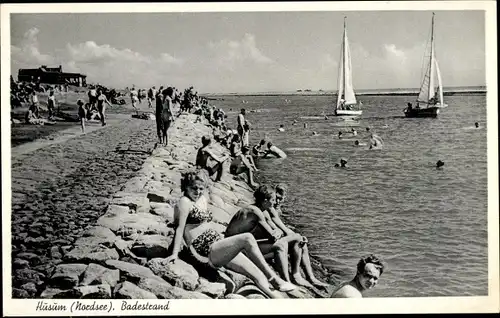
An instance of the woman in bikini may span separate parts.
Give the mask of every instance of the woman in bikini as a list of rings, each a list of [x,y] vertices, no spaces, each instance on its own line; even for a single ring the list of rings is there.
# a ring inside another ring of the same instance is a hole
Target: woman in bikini
[[[176,228],[173,244],[173,254],[167,258],[168,262],[175,261],[181,248],[182,242],[184,240],[192,256],[202,263],[207,264],[213,268],[227,267],[229,269],[242,274],[252,279],[263,292],[271,298],[283,298],[280,294],[272,290],[271,286],[282,292],[289,292],[297,287],[282,280],[271,268],[266,262],[254,238],[250,233],[246,233],[226,238],[222,235],[226,227],[213,221],[212,214],[208,209],[208,203],[206,198],[203,194],[207,183],[207,176],[204,170],[183,173],[181,181],[181,189],[184,194],[175,207],[174,221]]]

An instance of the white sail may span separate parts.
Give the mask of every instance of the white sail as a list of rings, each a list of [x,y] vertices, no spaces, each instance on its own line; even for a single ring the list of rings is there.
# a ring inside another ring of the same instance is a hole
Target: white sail
[[[435,60],[436,71],[438,82],[439,100],[439,104],[444,105],[443,92],[443,87],[442,82],[441,75],[438,64],[437,60]]]
[[[344,93],[344,65],[343,61],[344,57],[344,52],[343,47],[342,47],[339,66],[338,79],[338,84],[337,99],[336,108],[338,108],[341,103]]]
[[[344,81],[345,79],[344,87],[345,105],[351,105],[356,104],[356,99],[353,87],[352,80],[352,67],[351,62],[350,49],[347,36],[347,29],[344,32],[344,52],[345,50],[344,59],[344,65],[345,69],[344,74]]]
[[[345,21],[344,22],[344,29],[341,50],[339,67],[338,80],[338,89],[337,104],[337,109],[343,100],[345,105],[354,105],[357,103],[352,82],[352,69],[350,49],[348,40],[347,35],[347,31]]]

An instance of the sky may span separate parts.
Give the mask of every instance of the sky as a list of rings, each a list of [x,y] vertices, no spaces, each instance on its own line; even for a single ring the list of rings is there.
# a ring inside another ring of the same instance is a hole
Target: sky
[[[420,85],[422,64],[431,29],[431,11],[319,11],[315,12],[213,12],[139,13],[53,13],[11,14],[11,70],[15,79],[19,68],[36,68],[41,65],[54,66],[62,65],[63,71],[85,73],[88,81],[118,88],[129,86],[143,87],[172,85],[181,89],[192,85],[200,92],[212,93],[294,91],[298,89],[325,90],[336,90],[343,28],[343,17],[347,16],[347,32],[350,44],[354,89],[416,88]],[[443,81],[446,87],[485,85],[485,22],[484,11],[435,11],[435,46]]]

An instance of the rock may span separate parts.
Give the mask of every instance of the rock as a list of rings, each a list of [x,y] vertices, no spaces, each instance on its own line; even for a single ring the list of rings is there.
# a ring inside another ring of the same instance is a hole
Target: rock
[[[219,271],[220,278],[219,278],[218,282],[227,284],[226,285],[227,291],[229,293],[233,293],[240,288],[251,281],[249,278],[244,275],[240,274],[228,269],[224,269]]]
[[[224,283],[216,283],[210,282],[204,278],[200,277],[198,286],[196,289],[196,291],[200,292],[209,296],[212,298],[222,298],[224,295],[226,291],[226,287]]]
[[[111,268],[120,270],[120,275],[125,277],[130,280],[135,282],[142,278],[151,277],[156,277],[154,273],[150,269],[146,267],[134,264],[116,260],[110,260],[106,262],[107,266]]]
[[[147,197],[146,198],[147,193],[127,192],[119,192],[114,195],[111,204],[115,205],[126,206],[133,210],[137,213],[149,213],[150,206],[149,205],[149,201]]]
[[[144,176],[137,176],[127,181],[126,185],[120,190],[126,193],[135,193],[144,191],[143,189],[146,184],[148,180],[148,178]]]
[[[71,288],[78,285],[81,276],[84,272],[87,267],[87,264],[59,264],[55,269],[54,273],[51,278],[50,283],[53,287]]]
[[[66,290],[55,288],[48,287],[41,293],[40,298],[50,299],[55,298],[61,298],[65,296],[62,296],[71,290]]]
[[[229,294],[224,297],[226,299],[247,299],[247,298],[241,295],[237,294]]]
[[[58,259],[62,258],[62,253],[61,255],[59,246],[53,246],[52,248],[51,246],[50,252],[50,256],[53,258]]]
[[[75,262],[89,264],[87,263],[92,263],[105,264],[109,260],[118,260],[119,256],[118,252],[113,248],[108,248],[102,247],[98,245],[93,246],[91,245],[79,245],[72,250],[65,254],[64,260],[68,262]]]
[[[168,256],[168,250],[173,238],[172,236],[154,235],[141,235],[136,241],[132,247],[131,250],[134,254],[140,257],[144,257],[148,259],[155,258],[164,258]]]
[[[174,207],[169,204],[165,203],[150,202],[151,209],[151,213],[160,216],[166,222],[173,222],[174,216]]]
[[[61,248],[60,248],[62,252],[63,256],[67,254],[73,247],[72,245],[64,245],[66,246],[61,246]]]
[[[144,278],[139,281],[138,286],[153,293],[160,299],[211,299],[207,295],[194,291],[188,291],[178,287],[173,286],[164,280],[158,277],[154,278]]]
[[[119,284],[114,288],[114,298],[121,299],[158,299],[153,293],[140,288],[137,286],[127,281]]]
[[[88,266],[84,273],[81,283],[81,285],[92,285],[96,284],[98,285],[102,284],[106,284],[112,287],[116,286],[116,285],[120,279],[120,273],[118,269],[112,270],[97,264],[91,262]]]
[[[19,298],[23,299],[30,298],[30,296],[28,292],[22,289],[14,288],[12,290],[12,298]]]
[[[147,266],[152,270],[152,272],[161,277],[171,284],[177,287],[183,288],[191,291],[195,290],[198,285],[198,281],[199,277],[198,273],[193,266],[187,263],[180,259],[178,259],[173,263],[169,263],[165,262],[165,259],[159,258],[154,258],[148,262]]]
[[[30,265],[35,266],[41,263],[40,257],[37,255],[33,253],[25,252],[17,254],[17,256],[18,258],[23,259],[29,261]]]
[[[144,189],[148,191],[147,198],[148,198],[150,202],[157,202],[161,203],[163,202],[167,202],[167,200],[171,198],[171,195],[170,195],[172,191],[171,187],[167,186],[162,182],[159,181],[149,180]]]
[[[113,247],[115,241],[119,238],[108,228],[100,226],[96,226],[87,230],[83,233],[82,237],[75,242],[75,245],[97,245],[101,244],[107,247]]]
[[[25,290],[31,296],[35,296],[36,292],[37,294],[37,289],[35,283],[31,282],[24,284],[21,287],[21,289]]]
[[[168,228],[166,223],[160,217],[149,213],[131,214],[111,215],[107,213],[105,215],[98,219],[97,223],[102,226],[107,227],[118,235],[124,236],[128,236],[135,233],[140,234],[157,234],[166,235],[173,230]]]
[[[14,285],[19,286],[20,286],[26,283],[33,282],[37,285],[41,285],[43,283],[43,279],[45,279],[45,275],[37,271],[31,269],[25,268],[21,269],[19,269],[14,271],[12,277],[13,275],[13,281]]]
[[[18,269],[25,268],[29,267],[29,261],[22,259],[15,258],[13,262],[13,268]]]
[[[73,288],[72,293],[72,298],[89,299],[107,299],[111,298],[111,289],[110,285],[106,284],[99,284],[101,285],[79,286]]]

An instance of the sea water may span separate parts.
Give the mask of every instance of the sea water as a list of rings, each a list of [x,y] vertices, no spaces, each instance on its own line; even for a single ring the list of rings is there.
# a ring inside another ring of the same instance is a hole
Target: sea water
[[[487,295],[487,210],[486,95],[457,95],[447,97],[445,102],[450,106],[441,111],[438,118],[406,119],[403,113],[406,103],[415,100],[410,96],[361,96],[363,115],[356,121],[345,121],[331,115],[331,96],[284,96],[218,96],[225,99],[213,102],[227,112],[229,125],[234,129],[240,108],[247,109],[247,119],[251,124],[250,140],[253,145],[265,137],[287,153],[288,159],[262,159],[257,162],[259,170],[257,181],[274,184],[280,182],[288,184],[289,193],[284,206],[285,220],[309,239],[310,251],[335,273],[332,278],[337,283],[355,276],[356,262],[365,254],[374,253],[386,261],[387,267],[377,286],[366,294],[371,297],[394,297]],[[374,132],[384,140],[384,147],[379,150],[369,150],[368,146],[354,147],[354,139],[369,144],[369,132]],[[348,161],[348,169],[333,167],[342,157]],[[445,162],[444,168],[437,170],[435,164],[439,159]],[[284,124],[285,132],[278,132],[279,125]],[[357,132],[357,136],[348,133],[353,127]],[[338,138],[338,131],[343,131],[343,139]],[[474,128],[474,122],[479,122],[480,129]]]

